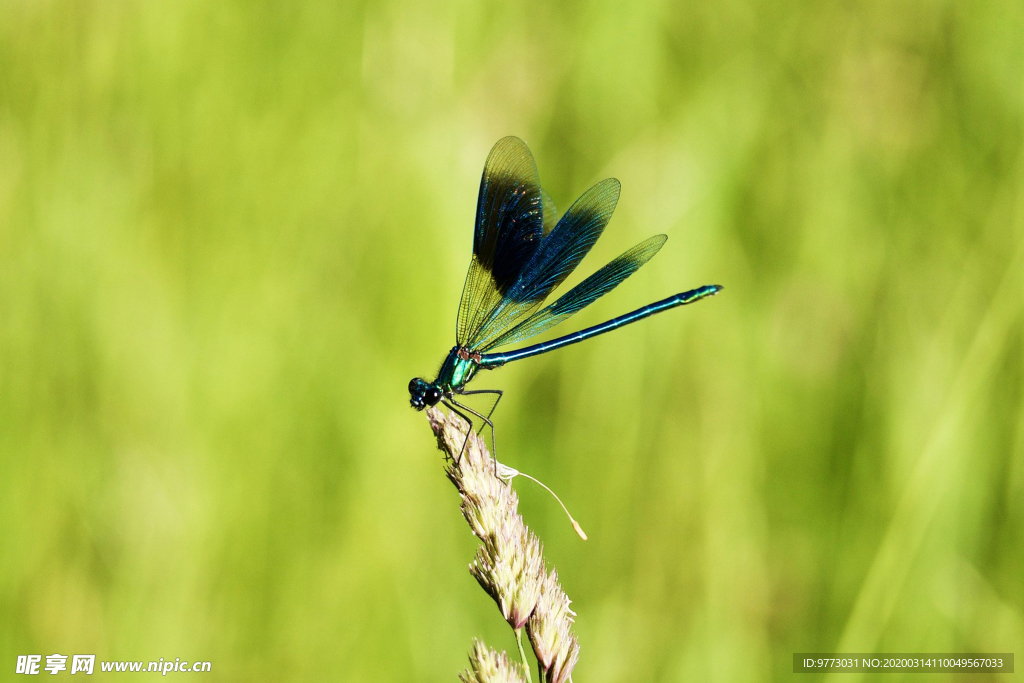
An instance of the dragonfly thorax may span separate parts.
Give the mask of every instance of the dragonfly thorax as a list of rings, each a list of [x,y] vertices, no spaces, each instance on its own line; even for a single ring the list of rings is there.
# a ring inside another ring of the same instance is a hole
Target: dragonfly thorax
[[[459,389],[466,384],[474,377],[480,366],[481,355],[462,347],[457,346],[452,348],[441,366],[435,384],[444,391],[451,391]]]

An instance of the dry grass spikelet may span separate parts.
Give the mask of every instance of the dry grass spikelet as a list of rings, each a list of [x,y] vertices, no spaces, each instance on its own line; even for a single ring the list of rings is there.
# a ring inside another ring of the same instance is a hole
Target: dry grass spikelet
[[[470,668],[460,673],[458,678],[464,683],[524,683],[525,679],[522,675],[523,669],[520,665],[511,661],[504,652],[500,653],[488,647],[479,640],[474,640],[473,648],[470,654]]]
[[[472,575],[492,598],[515,633],[522,657],[522,630],[525,625],[543,679],[549,683],[568,682],[579,655],[579,645],[571,630],[574,614],[569,608],[569,600],[559,584],[556,572],[546,570],[540,541],[526,526],[518,510],[518,496],[509,483],[517,471],[495,464],[484,442],[477,434],[471,434],[464,450],[466,423],[455,415],[432,407],[426,413],[441,450],[448,455],[446,473],[460,494],[462,512],[472,531],[481,543],[469,568]],[[499,654],[477,641],[470,658],[472,669],[459,676],[466,682],[522,680],[503,654]],[[530,682],[530,673],[524,660],[522,670]]]

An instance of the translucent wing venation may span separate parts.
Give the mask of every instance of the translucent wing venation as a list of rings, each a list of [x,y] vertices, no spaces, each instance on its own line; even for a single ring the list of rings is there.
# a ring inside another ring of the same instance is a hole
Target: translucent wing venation
[[[533,157],[525,143],[511,135],[497,142],[489,153],[482,177],[478,198],[472,257],[460,301],[455,339],[459,345],[466,345],[501,302],[506,291],[517,281],[522,270],[534,255],[543,238],[543,206],[538,174]]]
[[[553,200],[546,191],[545,192],[542,187],[541,191],[542,195],[543,217],[543,229],[545,235],[551,232],[557,223],[558,219],[558,213],[556,205]]]
[[[620,184],[616,179],[607,179],[595,185],[582,195],[561,218],[551,232],[545,236],[513,285],[506,290],[500,302],[483,322],[467,344],[473,349],[490,347],[494,340],[537,310],[548,296],[578,265],[599,238],[611,217],[619,198]]]
[[[667,240],[666,235],[656,235],[632,248],[610,262],[560,297],[552,304],[538,311],[491,341],[485,350],[521,341],[541,333],[570,317],[613,289],[647,262],[657,253]]]

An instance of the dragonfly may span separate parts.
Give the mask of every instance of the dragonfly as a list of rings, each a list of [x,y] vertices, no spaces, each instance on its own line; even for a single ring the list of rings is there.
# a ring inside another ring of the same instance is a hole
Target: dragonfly
[[[617,257],[546,306],[549,295],[574,271],[606,228],[619,199],[620,181],[610,178],[597,183],[576,200],[560,218],[553,203],[541,187],[535,161],[525,142],[511,135],[498,141],[487,157],[478,194],[472,256],[458,309],[455,346],[448,352],[434,381],[414,377],[408,385],[411,406],[417,410],[442,403],[467,423],[466,439],[456,459],[457,465],[473,430],[472,414],[489,427],[496,468],[493,414],[504,393],[497,389],[465,389],[481,370],[492,370],[508,363],[546,353],[611,331],[672,308],[694,303],[722,291],[722,285],[707,285],[673,295],[601,323],[555,339],[512,350],[499,349],[534,337],[561,323],[616,287],[653,257],[667,241],[667,235],[654,235]],[[490,394],[495,399],[486,415],[460,402],[464,396]]]

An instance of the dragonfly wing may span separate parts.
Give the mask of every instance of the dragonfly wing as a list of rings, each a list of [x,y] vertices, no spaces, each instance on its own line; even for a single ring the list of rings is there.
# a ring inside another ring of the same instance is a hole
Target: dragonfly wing
[[[642,266],[656,254],[668,239],[666,235],[656,235],[632,248],[610,262],[563,295],[552,304],[538,311],[495,339],[487,349],[517,342],[541,333],[570,317],[613,289]]]
[[[607,179],[595,185],[582,195],[559,220],[556,226],[543,239],[528,263],[524,266],[515,283],[505,291],[501,302],[484,322],[470,342],[470,349],[490,348],[496,339],[528,317],[539,308],[550,293],[574,270],[596,242],[610,219],[618,200],[621,185],[614,179]]]
[[[539,177],[533,157],[525,143],[517,137],[509,136],[498,141],[488,155],[479,190],[472,256],[459,307],[456,334],[457,344],[467,346],[503,300],[507,292],[517,281],[523,269],[535,254],[544,236],[543,222],[544,218]]]
[[[551,232],[557,223],[558,219],[558,215],[557,208],[554,202],[547,192],[542,189],[543,221],[543,229],[545,235]]]

